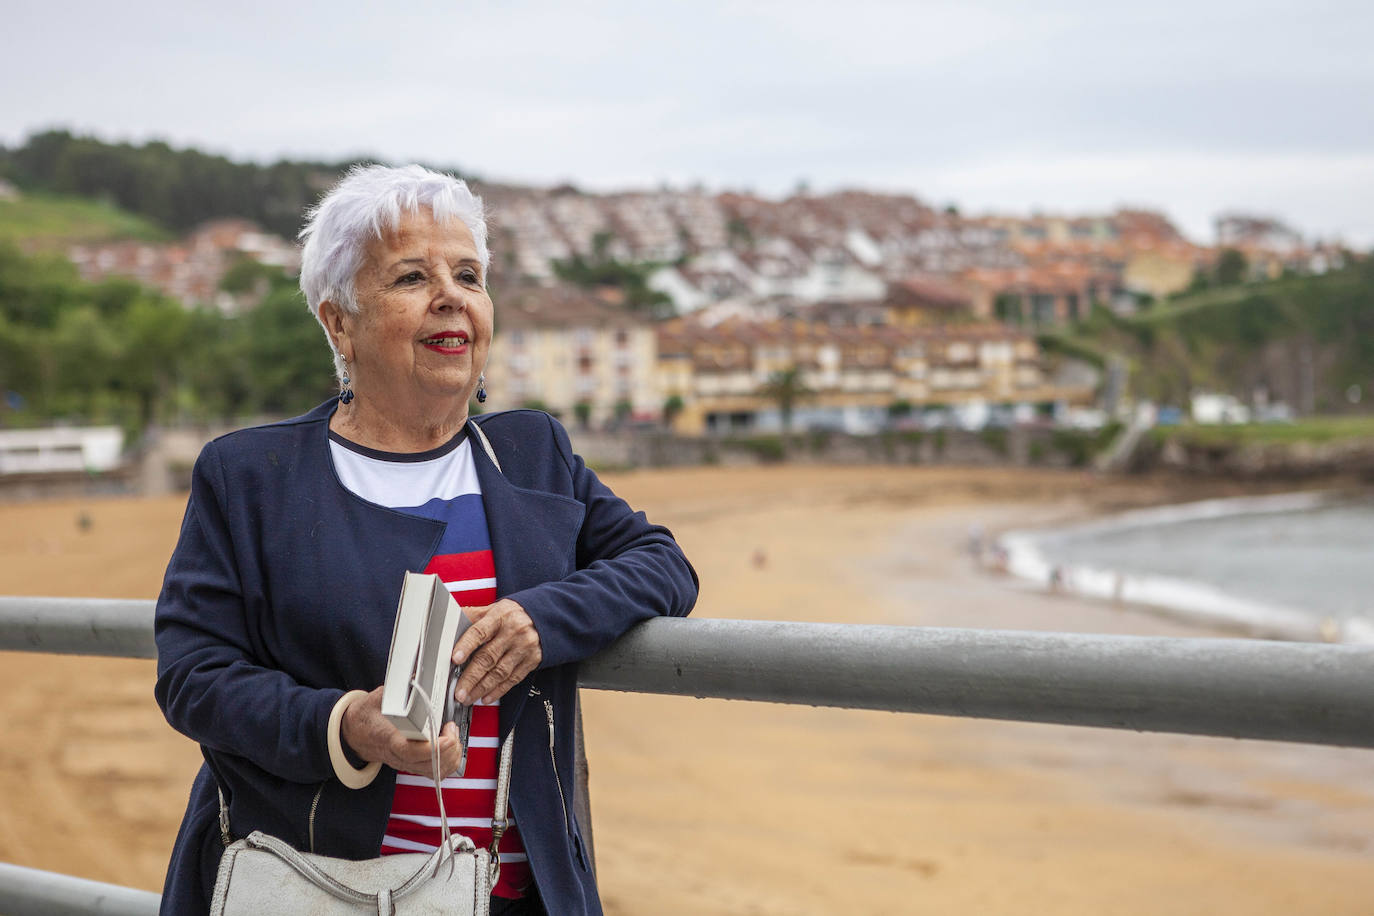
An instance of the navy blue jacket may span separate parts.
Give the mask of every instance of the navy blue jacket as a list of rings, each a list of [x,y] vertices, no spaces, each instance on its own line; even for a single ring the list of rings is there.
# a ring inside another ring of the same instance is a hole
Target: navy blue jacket
[[[381,685],[403,572],[425,569],[445,526],[367,502],[341,486],[329,453],[327,431],[333,400],[294,420],[235,432],[207,444],[196,463],[186,517],[156,606],[157,701],[171,725],[201,744],[206,762],[195,780],[170,863],[161,909],[172,914],[206,913],[221,850],[216,783],[226,792],[233,836],[261,830],[320,854],[357,859],[378,856],[394,790],[395,771],[385,767],[369,788],[350,791],[334,777],[326,745],[327,716],[344,691]],[[503,698],[500,711],[501,736],[517,727],[510,801],[541,896],[551,914],[602,912],[572,803],[576,664],[649,616],[688,614],[697,596],[697,576],[666,529],[651,524],[610,491],[572,450],[564,429],[541,411],[512,411],[473,418],[492,443],[501,471],[475,442],[473,452],[487,515],[499,593],[523,606],[540,634],[541,666]]]

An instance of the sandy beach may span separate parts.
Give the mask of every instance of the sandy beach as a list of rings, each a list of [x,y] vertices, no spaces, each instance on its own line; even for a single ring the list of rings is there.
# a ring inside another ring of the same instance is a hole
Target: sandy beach
[[[612,914],[976,913],[1129,914],[1374,913],[1374,751],[588,691],[583,694],[597,863],[605,908]],[[960,469],[784,467],[658,471],[607,475],[617,492],[674,530],[702,577],[698,616],[1178,635],[1214,635],[1155,616],[1048,593],[976,570],[964,547],[974,525],[989,533],[1163,501],[1238,492],[1233,487],[1183,493],[1152,480],[1106,481],[1079,473]],[[165,725],[152,700],[152,662],[4,654],[0,674],[6,700],[0,714],[8,739],[0,748],[0,860],[157,890],[200,753]],[[154,598],[179,525],[184,498],[0,504],[0,593]]]

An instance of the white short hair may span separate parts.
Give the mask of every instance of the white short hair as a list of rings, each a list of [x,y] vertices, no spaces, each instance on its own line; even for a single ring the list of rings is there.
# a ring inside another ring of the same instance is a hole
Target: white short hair
[[[459,218],[472,234],[484,277],[489,263],[486,220],[483,204],[462,179],[412,164],[400,167],[357,165],[307,213],[307,223],[298,236],[303,244],[300,285],[311,313],[319,320],[318,306],[327,299],[353,315],[359,310],[354,283],[368,244],[398,226],[403,213],[414,214],[422,207],[429,209],[437,222]],[[330,339],[337,376],[342,380],[345,364]]]

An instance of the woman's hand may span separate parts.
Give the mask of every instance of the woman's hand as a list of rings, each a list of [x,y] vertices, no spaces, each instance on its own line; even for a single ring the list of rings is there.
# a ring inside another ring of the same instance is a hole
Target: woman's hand
[[[492,704],[535,669],[543,658],[539,636],[530,618],[518,603],[509,599],[502,599],[491,605],[464,609],[472,623],[456,644],[452,656],[453,664],[464,665],[455,693],[457,701],[465,705],[479,699]]]
[[[461,756],[456,727],[451,721],[443,725],[439,736],[440,773],[438,777],[433,773],[432,750],[430,741],[406,739],[381,713],[383,687],[379,687],[347,707],[340,725],[340,737],[353,752],[368,762],[378,761],[397,770],[434,779],[456,772]]]

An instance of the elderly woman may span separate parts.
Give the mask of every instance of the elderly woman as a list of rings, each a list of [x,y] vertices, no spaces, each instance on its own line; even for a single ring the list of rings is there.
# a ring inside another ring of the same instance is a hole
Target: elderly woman
[[[433,778],[440,777],[450,822],[480,846],[489,841],[498,744],[515,729],[508,830],[500,841],[501,872],[492,898],[494,913],[600,913],[600,902],[572,799],[576,665],[646,617],[688,614],[697,596],[697,577],[668,531],[628,508],[573,452],[564,430],[543,412],[522,410],[471,417],[468,400],[485,398],[483,373],[493,333],[493,304],[486,291],[487,233],[481,204],[462,181],[420,168],[372,167],[352,171],[314,210],[305,229],[301,287],[332,348],[342,394],[299,418],[229,434],[206,446],[195,466],[189,505],[157,606],[158,701],[171,725],[201,744],[204,756],[169,865],[162,912],[205,913],[225,842],[259,829],[306,851],[352,859],[437,848],[439,833]],[[433,774],[430,742],[406,740],[381,714],[381,690],[400,587],[406,570],[438,573],[473,622],[452,653],[464,667],[455,699],[474,706],[465,772],[455,779],[461,750],[451,722],[437,741],[441,773]],[[221,830],[221,792],[228,820]]]

